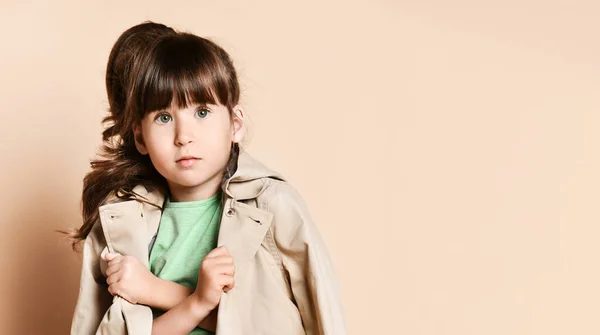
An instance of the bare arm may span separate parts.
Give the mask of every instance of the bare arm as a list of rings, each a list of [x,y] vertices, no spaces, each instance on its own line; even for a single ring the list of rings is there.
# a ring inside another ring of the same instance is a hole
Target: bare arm
[[[148,305],[155,308],[165,311],[168,311],[174,308],[181,303],[195,291],[187,286],[158,278],[157,279],[151,294],[148,298]],[[202,319],[197,326],[204,329],[213,332],[217,331],[216,330],[217,309],[215,308],[210,312],[208,316]]]
[[[193,294],[184,299],[182,302],[153,321],[152,331],[152,335],[175,335],[179,334],[186,335],[190,333],[198,324],[210,314],[212,308],[201,301]]]

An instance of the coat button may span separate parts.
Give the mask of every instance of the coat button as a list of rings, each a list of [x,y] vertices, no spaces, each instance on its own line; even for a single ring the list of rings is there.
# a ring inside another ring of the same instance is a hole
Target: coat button
[[[233,208],[229,208],[226,213],[227,216],[230,217],[234,215],[235,214],[235,210]]]

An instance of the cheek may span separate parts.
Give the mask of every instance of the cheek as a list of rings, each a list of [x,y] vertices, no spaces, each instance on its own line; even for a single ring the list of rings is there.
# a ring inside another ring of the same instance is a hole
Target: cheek
[[[201,145],[205,154],[210,155],[214,163],[221,165],[228,161],[232,144],[231,139],[231,135],[226,131],[220,128],[219,131],[216,131],[212,134],[204,139],[206,145]]]
[[[227,148],[231,146],[232,135],[232,126],[226,115],[225,117],[221,117],[218,121],[216,120],[212,124],[202,131],[205,138],[204,143],[210,143],[211,147]]]
[[[231,141],[230,137],[226,134],[222,132],[217,133],[213,134],[202,139],[202,143],[203,142],[200,146],[201,150],[210,150],[213,156],[218,157],[228,154],[227,150],[231,147]]]
[[[150,156],[154,160],[159,159],[169,153],[169,142],[169,138],[168,132],[161,130],[151,129],[145,133],[144,140],[146,146]]]

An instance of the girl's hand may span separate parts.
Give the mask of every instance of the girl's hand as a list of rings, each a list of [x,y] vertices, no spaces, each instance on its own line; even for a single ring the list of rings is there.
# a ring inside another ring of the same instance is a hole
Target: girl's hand
[[[212,310],[218,306],[222,292],[226,292],[230,290],[234,287],[234,276],[235,270],[233,260],[226,247],[222,246],[215,249],[205,256],[202,262],[199,270],[197,287],[194,294],[200,303],[206,306]]]
[[[108,290],[113,296],[117,295],[134,304],[148,304],[152,294],[154,285],[157,278],[151,273],[149,269],[133,256],[126,256],[116,253],[107,253],[104,258],[108,263],[108,267],[106,271],[107,278],[107,282],[109,286]]]

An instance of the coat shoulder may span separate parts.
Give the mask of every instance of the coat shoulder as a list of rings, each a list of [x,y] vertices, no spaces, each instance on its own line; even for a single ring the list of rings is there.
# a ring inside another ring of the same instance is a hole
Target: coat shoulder
[[[263,191],[257,200],[260,207],[273,215],[272,226],[273,232],[276,240],[289,242],[297,236],[299,231],[303,231],[307,229],[311,230],[314,224],[304,199],[298,191],[286,181],[276,179],[266,178],[262,181],[265,183],[264,193]]]
[[[272,178],[263,178],[264,190],[259,198],[261,198],[259,201],[266,204],[269,210],[278,210],[282,209],[297,210],[301,209],[306,210],[305,200],[295,187],[294,187],[286,181]]]

